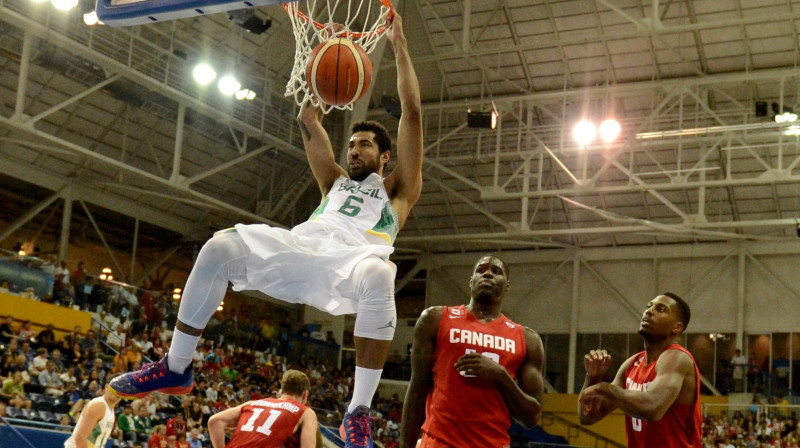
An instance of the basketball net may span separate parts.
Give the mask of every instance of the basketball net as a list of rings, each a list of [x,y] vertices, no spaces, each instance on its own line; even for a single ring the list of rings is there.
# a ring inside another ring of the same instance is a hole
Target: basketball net
[[[291,75],[286,87],[285,96],[294,96],[296,102],[299,107],[307,101],[327,113],[334,108],[352,110],[353,104],[342,106],[334,106],[322,103],[312,94],[306,79],[306,69],[310,55],[316,46],[333,38],[346,38],[361,46],[369,55],[373,51],[379,39],[387,29],[385,22],[393,10],[390,0],[380,0],[380,8],[373,7],[374,0],[309,0],[305,2],[307,9],[306,13],[299,9],[300,0],[282,4],[289,16],[292,24],[296,45],[295,59]],[[361,31],[352,30],[357,20],[363,23],[373,22],[369,28]],[[313,16],[318,4],[326,6],[321,8],[317,17]],[[334,21],[335,16],[341,23]]]

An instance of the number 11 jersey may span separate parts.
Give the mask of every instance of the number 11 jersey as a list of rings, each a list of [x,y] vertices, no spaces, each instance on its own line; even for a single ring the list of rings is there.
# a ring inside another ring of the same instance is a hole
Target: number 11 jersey
[[[526,357],[524,328],[502,315],[490,322],[482,323],[462,304],[457,307],[444,307],[439,327],[433,358],[433,388],[428,394],[426,406],[426,419],[422,428],[427,435],[439,442],[454,447],[502,448],[510,445],[508,430],[511,424],[509,410],[494,382],[458,373],[454,365],[459,358],[467,353],[476,352],[491,359],[504,367],[513,379]]]
[[[293,436],[294,429],[307,407],[297,401],[287,398],[279,399],[264,399],[250,402],[243,405],[234,436],[225,448],[281,448],[285,442]]]

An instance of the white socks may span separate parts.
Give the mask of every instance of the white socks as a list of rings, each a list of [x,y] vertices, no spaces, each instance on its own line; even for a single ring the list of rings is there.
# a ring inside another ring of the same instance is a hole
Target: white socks
[[[382,372],[382,369],[369,369],[356,366],[355,371],[355,375],[353,395],[352,399],[348,407],[348,413],[352,413],[358,406],[363,406],[370,407],[371,402],[379,384]]]
[[[192,356],[201,336],[192,336],[175,329],[173,334],[168,356],[168,364],[169,370],[175,373],[183,374],[192,361]]]

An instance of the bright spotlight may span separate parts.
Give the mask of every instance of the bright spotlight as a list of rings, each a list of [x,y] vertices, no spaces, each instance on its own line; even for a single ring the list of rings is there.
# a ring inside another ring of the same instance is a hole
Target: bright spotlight
[[[600,125],[599,130],[602,139],[605,143],[609,143],[615,140],[619,136],[621,129],[620,123],[613,119],[607,119]]]
[[[786,130],[784,130],[783,134],[789,136],[800,136],[800,126],[795,125],[791,125],[793,126],[789,126]]]
[[[83,15],[83,19],[84,23],[88,26],[92,26],[98,24],[99,20],[96,11],[91,11],[91,12],[84,14]]]
[[[78,4],[78,0],[51,0],[52,5],[57,9],[61,11],[67,11],[77,6]]]
[[[200,84],[206,86],[216,78],[217,74],[214,70],[210,65],[203,63],[199,63],[193,70],[193,76],[196,81]]]
[[[785,111],[781,114],[779,114],[774,117],[774,121],[777,123],[785,123],[794,122],[798,120],[798,115],[790,111]]]
[[[234,94],[241,89],[241,85],[234,77],[230,75],[226,75],[219,80],[218,87],[220,91],[223,95],[229,96]]]
[[[245,99],[248,100],[252,100],[256,97],[256,93],[254,91],[250,90],[247,94]]]
[[[596,137],[597,131],[595,125],[588,121],[584,120],[577,123],[574,127],[572,132],[573,138],[577,141],[579,145],[583,147],[589,143]]]
[[[237,100],[244,100],[247,96],[250,91],[248,90],[250,89],[243,89],[235,92],[235,95],[234,95]]]

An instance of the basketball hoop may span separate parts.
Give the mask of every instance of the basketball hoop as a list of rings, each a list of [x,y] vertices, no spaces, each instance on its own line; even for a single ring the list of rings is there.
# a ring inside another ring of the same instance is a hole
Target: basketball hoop
[[[323,104],[311,94],[306,78],[306,69],[310,55],[317,45],[334,38],[346,38],[357,44],[369,54],[373,51],[378,41],[387,29],[384,21],[394,13],[390,0],[379,0],[382,5],[378,8],[372,7],[376,0],[307,0],[307,12],[299,10],[299,2],[282,3],[291,20],[296,43],[295,59],[291,75],[286,87],[285,96],[294,96],[296,103],[300,106],[309,100],[315,107],[321,107],[326,114],[334,108],[352,110],[352,104],[344,106],[335,106]],[[316,18],[312,12],[317,10],[317,3],[326,3]],[[360,31],[353,28],[357,23],[372,24]]]

